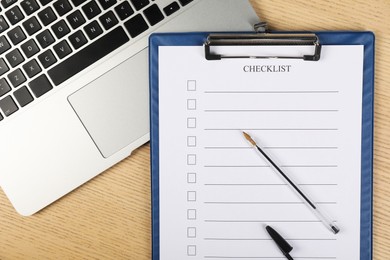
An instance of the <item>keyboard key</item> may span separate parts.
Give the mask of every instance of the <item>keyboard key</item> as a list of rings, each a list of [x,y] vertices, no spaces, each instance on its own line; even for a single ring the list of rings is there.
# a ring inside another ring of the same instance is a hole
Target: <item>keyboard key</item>
[[[73,3],[76,7],[80,5],[85,2],[87,1],[85,0],[72,0]]]
[[[14,67],[15,67],[24,61],[24,59],[19,50],[17,49],[15,49],[10,52],[6,54],[6,58],[11,66]]]
[[[53,47],[54,50],[60,59],[64,58],[65,57],[71,53],[72,51],[69,45],[66,40],[64,40],[60,42]]]
[[[123,20],[129,17],[133,14],[134,14],[134,10],[131,8],[130,4],[126,1],[115,7],[116,14],[117,13],[121,20]]]
[[[85,18],[79,10],[76,11],[69,15],[67,17],[68,22],[69,22],[73,29],[75,29],[77,28],[86,22]]]
[[[22,24],[25,29],[30,36],[34,34],[42,28],[36,17],[33,16],[24,22]]]
[[[81,47],[88,42],[84,34],[81,30],[80,30],[69,36],[69,40],[75,49],[77,49]],[[96,51],[99,51],[97,48]]]
[[[99,19],[106,31],[107,30],[108,30],[117,24],[118,24],[118,20],[117,19],[112,11],[110,11],[99,17]]]
[[[0,58],[0,76],[4,74],[8,71],[9,71],[9,69],[3,58]]]
[[[63,37],[71,31],[67,25],[64,20],[60,20],[60,21],[56,23],[51,27],[57,38],[59,39]]]
[[[164,8],[163,9],[164,13],[168,16],[179,10],[180,8],[179,4],[177,2],[173,2]]]
[[[96,16],[101,13],[101,11],[99,7],[95,1],[91,1],[82,7],[83,11],[89,20],[90,20]]]
[[[53,88],[51,84],[44,73],[33,80],[28,84],[35,97],[37,98],[41,96],[49,91]]]
[[[14,7],[7,11],[5,14],[12,25],[16,24],[24,18],[24,16],[21,11],[19,7],[18,6],[14,6]]]
[[[194,0],[179,0],[179,2],[180,2],[182,6],[184,6],[188,4]]]
[[[16,45],[25,39],[26,39],[26,37],[20,26],[15,27],[15,28],[8,32],[8,36],[13,44]]]
[[[9,74],[8,73],[8,78],[10,82],[13,86],[15,88],[17,87],[26,81],[26,79],[24,75],[20,69],[17,69]]]
[[[137,15],[126,22],[124,24],[129,33],[133,38],[137,36],[148,29],[149,27],[144,19],[141,14],[139,14]]]
[[[3,7],[6,8],[7,8],[18,1],[19,0],[2,0],[1,2]]]
[[[36,37],[42,49],[46,48],[54,42],[54,39],[52,35],[48,29],[44,31],[37,35],[37,37]]]
[[[67,0],[57,0],[53,5],[57,12],[59,16],[62,16],[72,10],[72,6],[70,4]]]
[[[23,107],[28,104],[32,102],[33,101],[33,97],[32,96],[28,90],[24,85],[23,87],[22,87],[18,89],[14,92],[14,96],[17,101],[21,107]]]
[[[36,11],[40,8],[36,0],[25,0],[21,2],[21,5],[23,9],[26,13],[28,15],[30,15]]]
[[[54,0],[39,0],[42,6],[46,5],[52,1]]]
[[[11,88],[7,82],[5,78],[1,78],[0,81],[0,97],[1,97],[10,91],[11,91]]]
[[[103,31],[101,27],[100,26],[97,21],[93,21],[84,27],[84,29],[88,36],[90,40],[92,40],[101,34],[102,34]]]
[[[56,86],[60,84],[97,61],[116,49],[124,44],[129,41],[129,39],[122,27],[117,27],[85,48],[80,51],[77,55],[71,56],[65,60],[48,71],[48,74]]]
[[[133,5],[137,11],[140,10],[145,7],[149,4],[149,0],[131,0],[131,1]]]
[[[51,50],[48,50],[42,53],[43,54],[38,55],[38,59],[39,59],[41,63],[44,68],[47,68],[54,64],[57,60]]]
[[[6,21],[2,15],[0,15],[0,33],[3,33],[6,29],[10,28],[9,27]]]
[[[36,43],[33,39],[31,39],[21,45],[21,48],[26,57],[29,58],[36,54],[39,50],[39,48]]]
[[[54,21],[57,17],[51,7],[47,7],[47,8],[38,13],[38,15],[42,23],[46,26]]]
[[[0,101],[0,107],[4,114],[4,115],[8,117],[9,116],[18,110],[18,108],[11,96],[8,96],[1,100]]]
[[[164,19],[164,16],[161,11],[157,5],[158,4],[155,4],[151,6],[144,10],[144,14],[152,27],[154,25],[156,24]]]
[[[4,53],[6,51],[11,47],[8,41],[3,34],[1,37],[0,35],[0,54]]]
[[[100,3],[104,10],[108,9],[109,8],[117,3],[117,0],[99,0]]]
[[[38,63],[35,59],[30,60],[30,61],[23,65],[23,68],[29,78],[31,78],[33,77],[42,71],[42,70]]]

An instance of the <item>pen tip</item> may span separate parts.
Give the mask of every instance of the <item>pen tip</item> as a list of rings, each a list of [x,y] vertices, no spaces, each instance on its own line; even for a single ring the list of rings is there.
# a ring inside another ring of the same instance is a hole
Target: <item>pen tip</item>
[[[250,135],[243,131],[242,131],[245,138],[254,146],[256,146],[256,144],[254,140],[250,137]]]

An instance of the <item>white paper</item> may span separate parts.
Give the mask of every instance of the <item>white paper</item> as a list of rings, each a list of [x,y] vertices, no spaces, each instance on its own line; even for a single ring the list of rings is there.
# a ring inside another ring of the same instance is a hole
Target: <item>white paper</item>
[[[235,59],[216,61],[205,61],[203,47],[183,47],[159,47],[159,149],[160,171],[159,176],[160,198],[160,259],[286,259],[266,232],[265,225],[273,226],[294,248],[290,255],[297,259],[359,259],[360,241],[361,112],[362,94],[363,46],[323,46],[321,60],[317,62],[297,60],[263,59]],[[336,235],[330,232],[282,179],[250,145],[243,137],[242,131],[249,133],[277,162],[286,173],[294,179],[313,201],[333,219],[341,231]],[[283,49],[286,53],[311,52],[310,48],[284,47],[262,47],[262,51],[277,53]],[[240,47],[239,52],[256,52],[260,47]],[[238,47],[226,47],[222,52],[236,52]]]

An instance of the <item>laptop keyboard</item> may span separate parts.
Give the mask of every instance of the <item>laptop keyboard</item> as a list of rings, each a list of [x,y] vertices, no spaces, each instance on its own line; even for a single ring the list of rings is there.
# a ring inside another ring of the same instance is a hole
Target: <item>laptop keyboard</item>
[[[189,4],[192,0],[181,0],[162,3],[156,0],[45,0],[1,0],[0,9],[0,121],[10,116],[70,78],[121,46],[157,25],[167,17]]]

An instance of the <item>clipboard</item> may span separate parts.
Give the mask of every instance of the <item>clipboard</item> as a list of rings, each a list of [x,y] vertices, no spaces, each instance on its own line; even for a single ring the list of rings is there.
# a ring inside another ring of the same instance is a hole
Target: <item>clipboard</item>
[[[151,175],[152,197],[152,255],[154,260],[160,259],[160,192],[159,187],[160,181],[159,170],[159,127],[160,123],[159,112],[159,46],[203,46],[206,55],[211,62],[218,63],[218,60],[226,58],[270,58],[293,59],[302,59],[302,62],[316,62],[321,59],[321,46],[332,45],[364,45],[363,64],[362,109],[361,132],[361,164],[360,241],[360,260],[367,260],[372,259],[372,239],[373,159],[373,113],[374,91],[374,36],[372,32],[337,31],[329,32],[325,31],[310,33],[292,32],[265,33],[260,30],[260,33],[217,34],[207,33],[169,33],[155,34],[150,37],[149,49],[150,67],[150,109],[151,117],[150,121],[151,131]],[[313,45],[315,49],[314,53],[299,57],[255,57],[250,54],[244,57],[240,55],[215,53],[212,47],[225,44],[232,45],[298,45]],[[256,40],[260,39],[261,43]]]

